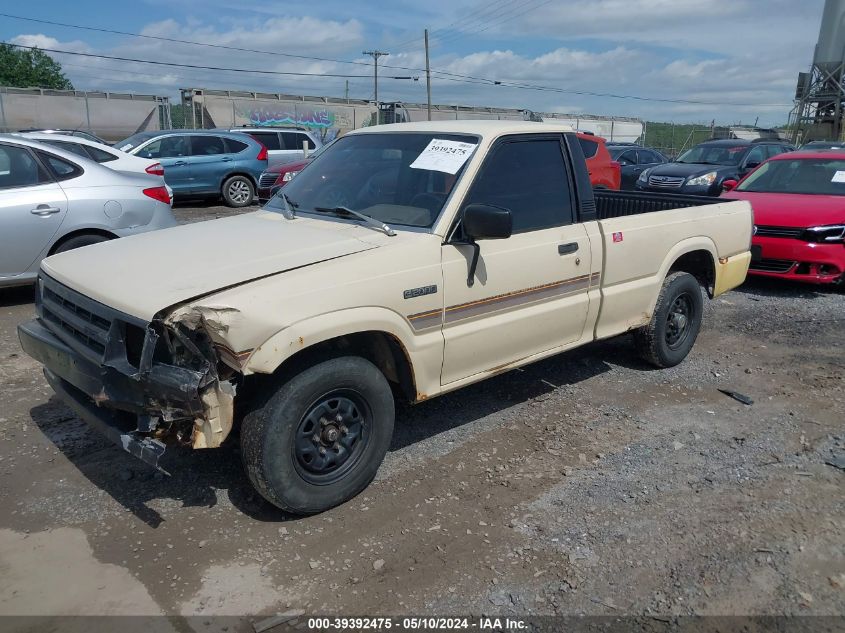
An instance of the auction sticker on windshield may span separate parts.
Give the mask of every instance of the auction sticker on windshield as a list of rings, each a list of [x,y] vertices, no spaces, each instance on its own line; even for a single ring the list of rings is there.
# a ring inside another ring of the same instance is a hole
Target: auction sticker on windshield
[[[470,143],[440,139],[432,139],[426,147],[410,166],[412,168],[443,172],[455,175],[470,156],[477,145]]]
[[[843,171],[837,170],[833,176],[831,180],[831,182],[838,183],[845,183],[845,171]]]

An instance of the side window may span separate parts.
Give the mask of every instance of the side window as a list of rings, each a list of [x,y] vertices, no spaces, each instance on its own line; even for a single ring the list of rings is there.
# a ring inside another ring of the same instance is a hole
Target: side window
[[[577,137],[581,146],[582,151],[586,160],[594,157],[598,150],[598,143],[581,137]]]
[[[788,150],[784,146],[778,145],[766,145],[766,158],[770,158],[778,155]]]
[[[639,150],[640,164],[650,164],[661,163],[662,161],[654,151],[648,150]]]
[[[254,132],[249,134],[252,138],[261,143],[269,150],[279,150],[284,148],[280,145],[279,134],[274,131],[269,131],[267,132]]]
[[[0,144],[0,189],[31,186],[51,181],[50,177],[27,149],[10,145]]]
[[[637,165],[637,156],[635,150],[629,150],[622,153],[617,160],[622,166],[633,165]]]
[[[42,141],[38,141],[64,150],[76,154],[85,158],[89,158],[88,154],[83,146],[77,143],[73,143],[64,141],[44,140]]]
[[[281,134],[283,146],[283,149],[292,150],[302,150],[304,142],[307,142],[309,149],[316,149],[315,145],[308,135],[295,132],[282,132]]]
[[[514,234],[571,224],[573,215],[568,176],[559,141],[554,139],[506,142],[499,145],[485,161],[480,172],[464,202],[464,206],[473,203],[487,204],[507,208],[512,212]]]
[[[210,136],[191,136],[191,156],[209,156],[220,155],[226,153],[224,143],[222,137]]]
[[[766,155],[764,150],[764,146],[758,145],[751,149],[746,157],[745,162],[746,165],[753,164],[757,164],[761,163],[766,159]]]
[[[118,156],[109,152],[93,146],[83,146],[92,159],[99,163],[103,163],[119,159]]]
[[[236,140],[228,138],[223,138],[226,145],[226,153],[237,153],[241,152],[246,149],[250,145],[241,141]]]
[[[137,153],[139,156],[147,158],[166,158],[187,156],[189,153],[189,147],[187,137],[183,136],[172,136],[154,140]]]
[[[82,168],[71,162],[48,153],[44,152],[38,151],[39,156],[48,166],[55,176],[56,180],[62,181],[77,177],[83,173]]]

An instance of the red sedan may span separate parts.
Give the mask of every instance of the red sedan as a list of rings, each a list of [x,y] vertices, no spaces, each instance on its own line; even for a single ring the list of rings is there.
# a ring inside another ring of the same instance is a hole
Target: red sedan
[[[738,183],[726,181],[722,197],[749,201],[753,208],[755,225],[749,274],[787,279],[816,284],[841,283],[845,280],[845,151],[839,150],[786,152],[768,160]]]

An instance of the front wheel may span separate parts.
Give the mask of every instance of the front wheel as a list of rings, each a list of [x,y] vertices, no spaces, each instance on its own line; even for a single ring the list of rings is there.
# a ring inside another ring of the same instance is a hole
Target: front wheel
[[[254,187],[250,179],[244,176],[237,175],[229,178],[224,182],[222,189],[222,195],[227,205],[236,208],[248,206],[253,202],[255,195]]]
[[[312,514],[329,509],[354,497],[372,481],[390,445],[394,421],[394,403],[390,386],[381,371],[367,360],[357,357],[341,357],[322,362],[302,372],[280,387],[263,408],[246,416],[241,429],[242,458],[251,483],[263,497],[281,509],[298,514]]]
[[[701,288],[697,280],[693,275],[683,272],[676,272],[668,275],[663,284],[650,323],[634,332],[635,343],[639,354],[644,360],[660,368],[672,367],[683,361],[692,348],[700,330],[703,316],[703,302]]]

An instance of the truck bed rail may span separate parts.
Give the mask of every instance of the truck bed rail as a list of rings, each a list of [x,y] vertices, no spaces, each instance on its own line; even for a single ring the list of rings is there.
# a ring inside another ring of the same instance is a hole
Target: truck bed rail
[[[598,190],[594,190],[594,196],[597,212],[597,220],[601,220],[646,213],[725,202],[719,198],[676,194]]]

